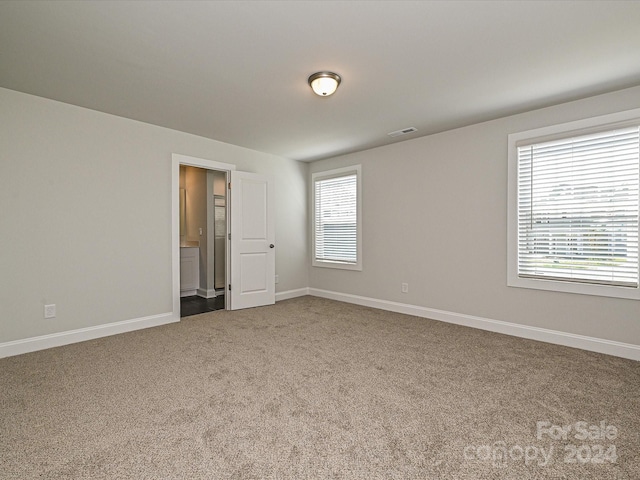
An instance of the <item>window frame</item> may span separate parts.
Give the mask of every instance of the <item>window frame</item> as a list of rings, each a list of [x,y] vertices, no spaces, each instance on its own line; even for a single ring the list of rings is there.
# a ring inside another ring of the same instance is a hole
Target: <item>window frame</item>
[[[523,278],[518,275],[518,147],[524,144],[538,143],[602,131],[612,130],[640,123],[640,108],[534,129],[508,135],[508,193],[507,244],[507,286],[514,287],[619,298],[640,300],[640,287],[631,287],[575,282],[568,280],[561,280],[530,278]]]
[[[312,243],[312,266],[317,267],[359,271],[362,271],[362,193],[361,182],[362,173],[360,164],[340,168],[322,171],[312,173],[311,184],[311,205],[312,213],[311,217]],[[352,175],[356,175],[356,263],[345,263],[337,261],[325,260],[316,258],[316,182],[336,178]]]

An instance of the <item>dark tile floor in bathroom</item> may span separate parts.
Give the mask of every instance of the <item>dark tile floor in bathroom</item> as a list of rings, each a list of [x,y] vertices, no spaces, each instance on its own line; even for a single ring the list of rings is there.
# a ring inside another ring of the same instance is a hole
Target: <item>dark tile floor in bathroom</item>
[[[225,299],[224,295],[219,295],[214,298],[207,299],[197,296],[181,297],[180,302],[181,302],[180,309],[180,316],[183,317],[199,314],[212,311],[224,309],[225,307]]]

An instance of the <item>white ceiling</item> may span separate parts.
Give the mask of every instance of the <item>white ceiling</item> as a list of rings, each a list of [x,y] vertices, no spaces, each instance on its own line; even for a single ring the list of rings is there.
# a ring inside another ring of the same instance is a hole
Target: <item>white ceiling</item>
[[[144,1],[27,2],[0,1],[0,86],[295,159],[309,161],[413,138],[477,122],[640,84],[640,1],[390,1],[232,1],[228,2]],[[344,78],[336,94],[326,99],[315,96],[307,85],[307,77],[318,70],[333,70]],[[392,140],[386,133],[407,127],[416,127],[418,132]]]

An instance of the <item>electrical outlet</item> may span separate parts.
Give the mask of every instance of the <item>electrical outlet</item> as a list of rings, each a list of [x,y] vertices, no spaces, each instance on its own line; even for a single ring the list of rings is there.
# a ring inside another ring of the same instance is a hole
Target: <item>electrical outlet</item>
[[[408,293],[409,291],[409,287],[408,283],[402,283],[401,286],[401,292],[404,293]]]
[[[277,275],[275,275],[275,284],[278,284],[279,282],[279,276]]]
[[[54,304],[44,305],[44,318],[47,319],[55,318],[56,316],[56,305]]]

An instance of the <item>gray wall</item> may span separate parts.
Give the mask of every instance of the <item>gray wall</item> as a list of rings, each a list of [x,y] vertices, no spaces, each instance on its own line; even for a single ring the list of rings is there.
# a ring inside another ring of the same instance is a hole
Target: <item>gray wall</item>
[[[0,88],[0,240],[0,343],[10,341],[170,312],[172,308],[171,245],[171,153],[178,153],[237,165],[238,170],[269,174],[275,178],[276,200],[276,232],[278,243],[276,270],[280,280],[277,292],[308,286],[306,164],[163,128]],[[43,304],[57,304],[57,319],[43,320]]]
[[[640,345],[640,305],[638,301],[510,288],[506,286],[507,134],[640,106],[639,87],[336,158],[305,164],[207,139],[0,88],[0,281],[0,343],[20,339],[171,312],[171,153],[178,153],[237,165],[237,169],[273,175],[276,188],[276,231],[278,250],[276,272],[279,276],[278,292],[309,287],[388,300]],[[358,163],[363,164],[364,266],[362,272],[309,268],[308,182],[311,172]],[[43,320],[43,304],[57,303],[58,313],[56,320]],[[400,294],[400,282],[410,283],[410,293]]]
[[[309,175],[313,172],[355,164],[362,164],[363,211],[363,272],[310,267],[310,287],[402,303],[640,345],[640,301],[531,290],[507,287],[507,134],[559,123],[640,107],[640,87],[621,91],[496,120],[366,151],[312,163]],[[401,282],[409,283],[409,294],[401,294]]]

